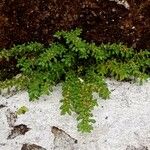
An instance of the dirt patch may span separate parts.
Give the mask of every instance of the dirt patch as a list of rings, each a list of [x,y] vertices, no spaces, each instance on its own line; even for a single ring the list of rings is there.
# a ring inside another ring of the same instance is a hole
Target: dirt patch
[[[22,150],[46,150],[46,149],[42,147],[35,144],[23,144],[23,145],[21,149]]]
[[[92,41],[98,44],[104,43],[108,43],[121,42],[129,46],[133,46],[136,50],[145,49],[150,49],[150,0],[127,0],[129,7],[127,7],[114,1],[104,0],[73,0],[75,1],[65,0],[62,3],[62,0],[45,0],[41,1],[37,0],[19,0],[21,1],[13,0],[3,0],[0,4],[0,48],[9,48],[15,45],[24,43],[32,41],[36,41],[44,43],[46,45],[53,41],[53,35],[56,31],[61,30],[69,30],[78,27],[82,28],[83,32],[82,37],[90,42]],[[0,61],[1,66],[0,73],[0,80],[4,80],[6,77],[9,78],[19,73],[19,70],[15,67],[16,61],[14,58],[8,62],[6,61]]]
[[[127,146],[126,150],[148,150],[148,147],[144,146],[139,146],[141,147],[137,148],[134,146]]]
[[[146,48],[150,48],[150,9],[150,0],[127,0],[129,6],[129,10],[124,6],[117,3],[117,2],[105,0],[82,0],[84,1],[76,0],[72,1],[68,0],[60,1],[62,0],[51,0],[53,1],[45,0],[41,1],[35,0],[20,0],[22,1],[12,0],[14,1],[3,0],[0,6],[0,30],[1,34],[0,41],[0,47],[2,48],[6,47],[6,48],[10,47],[14,44],[20,44],[25,42],[34,41],[38,41],[47,44],[52,42],[53,38],[52,36],[55,31],[64,29],[65,30],[69,30],[70,28],[81,27],[83,30],[83,37],[89,41],[93,41],[97,43],[118,42],[122,42],[137,49]]]
[[[17,119],[17,116],[15,112],[13,112],[9,109],[7,109],[6,114],[7,120],[7,124],[8,122],[9,127],[13,127]]]
[[[23,124],[18,125],[14,126],[9,135],[7,139],[13,139],[18,136],[21,135],[26,135],[24,134],[30,130],[30,128],[29,128],[25,125]]]
[[[5,106],[7,105],[2,104],[0,104],[0,109],[1,109],[8,106]]]

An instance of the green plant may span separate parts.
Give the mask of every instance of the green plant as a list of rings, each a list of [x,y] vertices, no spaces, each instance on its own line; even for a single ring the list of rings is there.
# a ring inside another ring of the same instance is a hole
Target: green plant
[[[18,114],[16,115],[20,115],[24,114],[30,110],[25,106],[23,106],[19,108],[16,113]]]
[[[85,132],[89,132],[93,129],[92,125],[95,121],[93,117],[92,111],[97,104],[97,100],[93,98],[92,93],[97,91],[98,95],[104,99],[109,98],[110,92],[105,81],[105,78],[108,77],[114,78],[118,80],[123,81],[127,79],[140,79],[140,81],[146,80],[149,76],[146,70],[149,69],[150,59],[149,60],[150,52],[146,50],[136,53],[132,48],[128,48],[124,45],[120,44],[102,44],[99,46],[93,43],[89,43],[84,40],[80,38],[81,29],[76,29],[68,32],[64,31],[58,32],[54,35],[57,41],[45,48],[44,45],[37,43],[31,43],[15,46],[9,50],[0,50],[0,59],[5,59],[9,61],[10,57],[15,57],[18,61],[17,66],[20,70],[20,75],[9,80],[4,81],[0,83],[0,89],[2,89],[10,87],[15,86],[19,89],[24,89],[28,90],[29,96],[31,101],[38,99],[42,94],[47,94],[51,91],[53,86],[62,81],[63,97],[60,108],[62,114],[67,114],[71,115],[72,111],[77,114],[78,126],[79,131]]]

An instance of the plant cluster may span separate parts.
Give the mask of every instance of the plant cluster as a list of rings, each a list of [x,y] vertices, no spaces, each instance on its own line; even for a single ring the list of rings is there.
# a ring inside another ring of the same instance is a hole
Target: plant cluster
[[[69,31],[64,31],[56,32],[54,36],[56,40],[51,44],[47,47],[39,43],[34,42],[26,44],[15,46],[9,50],[0,50],[0,59],[6,59],[8,62],[11,57],[15,57],[18,61],[17,66],[20,70],[21,74],[11,79],[0,82],[0,89],[2,89],[14,86],[20,90],[24,89],[28,91],[29,95],[31,101],[37,100],[40,96],[44,94],[48,94],[56,84],[60,82],[62,83],[63,97],[61,101],[61,114],[67,114],[71,115],[74,111],[77,114],[78,126],[79,131],[85,132],[89,132],[93,129],[93,125],[94,121],[92,111],[97,104],[97,100],[93,98],[92,93],[97,91],[98,95],[104,99],[109,98],[110,92],[104,79],[107,77],[115,78],[116,80],[123,81],[129,79],[137,79],[141,81],[146,80],[149,76],[148,72],[150,61],[150,52],[147,50],[143,50],[137,53],[132,48],[128,48],[124,45],[120,44],[102,44],[98,46],[94,43],[89,43],[82,39],[80,36],[82,30],[77,28],[77,29]]]

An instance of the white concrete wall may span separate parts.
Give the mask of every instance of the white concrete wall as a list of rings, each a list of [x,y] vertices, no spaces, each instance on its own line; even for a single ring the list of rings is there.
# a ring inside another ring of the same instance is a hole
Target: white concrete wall
[[[113,81],[108,80],[107,82],[110,90],[112,90],[111,97],[109,100],[103,100],[100,98],[98,98],[99,106],[93,111],[96,121],[93,132],[89,134],[82,134],[78,132],[76,127],[77,123],[75,117],[75,115],[71,116],[61,116],[59,109],[60,105],[59,101],[62,97],[61,92],[61,86],[55,87],[54,92],[49,96],[44,96],[39,99],[39,101],[33,102],[29,102],[28,95],[25,91],[17,93],[17,94],[8,98],[0,96],[0,106],[4,105],[7,107],[0,107],[0,150],[21,150],[22,145],[26,143],[32,144],[36,144],[48,150],[91,150],[149,150],[150,148],[150,81],[139,87],[137,84],[124,83]],[[24,135],[19,135],[12,139],[6,139],[10,133],[10,131],[14,127],[9,127],[8,120],[8,115],[9,111],[14,112],[22,106],[25,106],[29,108],[28,112],[22,115],[17,116],[16,122],[14,119],[14,126],[22,124],[26,125],[28,128],[32,128]],[[52,129],[53,126],[58,127]],[[77,140],[77,143],[74,141]]]

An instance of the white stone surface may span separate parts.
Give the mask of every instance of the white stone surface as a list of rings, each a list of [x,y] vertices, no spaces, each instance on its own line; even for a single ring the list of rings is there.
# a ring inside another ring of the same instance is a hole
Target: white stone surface
[[[41,146],[49,150],[54,150],[54,136],[51,131],[51,127],[55,126],[63,130],[73,138],[79,140],[75,147],[71,149],[74,150],[126,150],[127,146],[131,145],[136,147],[147,146],[150,150],[150,81],[141,86],[134,84],[112,81],[108,80],[107,82],[110,90],[112,90],[111,97],[109,100],[103,100],[100,98],[98,98],[99,106],[93,111],[96,121],[93,132],[89,134],[83,134],[78,132],[76,127],[77,123],[75,118],[75,114],[74,116],[61,116],[59,108],[60,104],[59,102],[62,97],[61,92],[61,86],[54,87],[54,92],[49,96],[45,96],[41,97],[38,101],[33,102],[29,102],[28,95],[25,91],[17,93],[17,94],[8,98],[0,96],[0,105],[3,104],[8,106],[0,109],[0,150],[21,150],[22,144],[27,143],[36,144]],[[7,137],[10,131],[7,121],[6,114],[7,108],[14,112],[22,106],[25,106],[29,108],[29,112],[22,115],[19,115],[15,125],[24,124],[28,126],[31,130],[24,135],[20,135],[13,139],[7,140]],[[63,146],[60,139],[60,148],[58,143],[57,150],[67,150]]]

